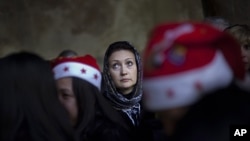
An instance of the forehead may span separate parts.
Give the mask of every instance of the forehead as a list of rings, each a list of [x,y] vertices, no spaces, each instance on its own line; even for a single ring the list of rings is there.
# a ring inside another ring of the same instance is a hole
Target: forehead
[[[120,60],[129,59],[127,58],[135,59],[135,56],[133,52],[129,50],[117,50],[115,51],[110,55],[109,60]]]
[[[72,86],[72,78],[70,77],[65,77],[61,78],[57,80],[56,81],[57,87],[62,88],[71,88]]]

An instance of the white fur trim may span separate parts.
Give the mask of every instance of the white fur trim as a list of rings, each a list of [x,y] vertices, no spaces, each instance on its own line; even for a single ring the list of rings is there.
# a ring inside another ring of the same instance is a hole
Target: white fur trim
[[[218,88],[222,88],[227,86],[231,82],[233,78],[233,74],[222,53],[218,51],[215,55],[214,59],[208,64],[202,67],[188,71],[183,72],[172,75],[155,77],[153,78],[145,78],[143,82],[143,87],[145,94],[145,106],[150,110],[161,110],[190,105],[197,101],[201,96],[202,94]],[[167,97],[167,91],[172,91],[174,94],[172,98]],[[198,82],[202,89],[198,89],[195,86]]]
[[[73,62],[66,62],[58,65],[53,68],[54,76],[54,77],[56,80],[64,77],[77,77],[85,80],[97,87],[100,91],[101,87],[101,81],[102,77],[100,71],[99,71],[93,67],[81,63]],[[65,72],[65,68],[68,68],[67,72],[66,70]],[[82,71],[83,68],[85,71],[85,73],[83,72]]]

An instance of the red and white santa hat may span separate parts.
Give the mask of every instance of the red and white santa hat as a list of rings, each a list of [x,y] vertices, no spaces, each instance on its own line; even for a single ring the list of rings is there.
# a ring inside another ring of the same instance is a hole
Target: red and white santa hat
[[[52,61],[52,68],[54,73],[54,77],[56,80],[61,78],[68,77],[76,77],[84,80],[90,83],[96,87],[100,90],[101,86],[101,80],[102,78],[100,70],[95,58],[90,55],[86,55],[84,56],[75,57],[69,58],[61,57],[57,58]]]
[[[245,76],[244,64],[242,62],[240,47],[238,43],[228,34],[221,31],[205,23],[185,22],[180,22],[178,23],[167,23],[159,25],[154,28],[150,39],[149,40],[144,52],[144,76],[143,84],[144,94],[143,99],[146,107],[150,110],[159,110],[190,105],[198,100],[202,94],[221,88],[228,86],[233,80],[235,78],[243,80]]]

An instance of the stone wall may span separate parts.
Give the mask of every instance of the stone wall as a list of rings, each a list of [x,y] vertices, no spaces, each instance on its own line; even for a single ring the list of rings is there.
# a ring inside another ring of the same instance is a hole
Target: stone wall
[[[164,21],[196,20],[200,20],[204,17],[200,0],[191,0],[187,1],[179,0],[1,0],[0,5],[0,57],[12,52],[23,50],[33,51],[48,59],[54,58],[58,53],[64,49],[71,49],[76,51],[80,54],[90,53],[97,57],[100,64],[102,63],[102,59],[106,48],[111,43],[118,40],[128,40],[137,47],[139,51],[142,51],[146,43],[148,34],[154,25]]]
[[[249,13],[250,1],[248,0],[226,0],[228,1],[220,0],[202,0],[202,3],[204,11],[204,16],[219,16],[224,18],[230,22],[232,24],[250,24],[250,11]]]

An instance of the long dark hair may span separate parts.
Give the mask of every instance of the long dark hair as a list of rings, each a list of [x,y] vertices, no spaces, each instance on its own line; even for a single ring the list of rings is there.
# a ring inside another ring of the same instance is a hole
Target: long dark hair
[[[54,141],[58,140],[63,141],[70,140],[74,140],[73,135],[73,131],[71,128],[67,114],[58,100],[55,82],[50,67],[49,63],[39,56],[33,53],[23,52],[8,55],[0,60],[0,90],[1,94],[0,103],[0,140],[9,141],[20,140],[45,141]]]
[[[99,91],[98,88],[86,81],[76,77],[72,77],[73,81],[73,90],[77,100],[78,112],[79,110],[78,121],[76,127],[76,132],[83,138],[89,130],[93,130],[94,126],[95,126],[95,122],[98,117],[101,117],[106,119],[114,124],[117,124],[122,127],[127,128],[128,128],[118,113],[113,108]]]
[[[86,127],[93,122],[95,115],[95,110],[96,100],[95,96],[97,92],[98,94],[98,89],[94,86],[86,81],[76,77],[72,77],[73,81],[73,91],[76,97],[78,109],[79,112],[77,126],[78,130],[85,130]]]

